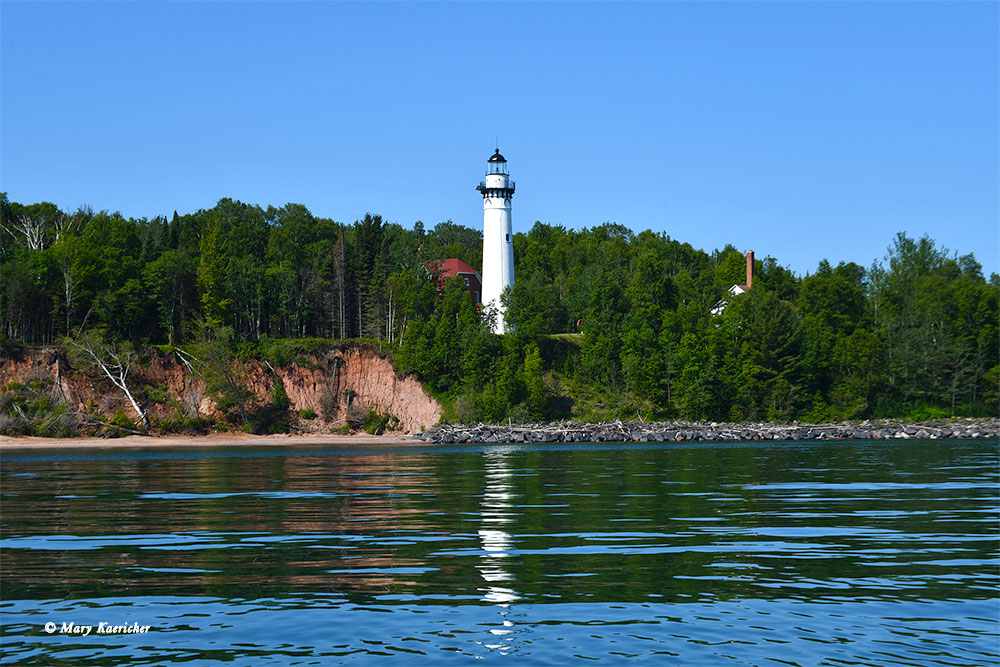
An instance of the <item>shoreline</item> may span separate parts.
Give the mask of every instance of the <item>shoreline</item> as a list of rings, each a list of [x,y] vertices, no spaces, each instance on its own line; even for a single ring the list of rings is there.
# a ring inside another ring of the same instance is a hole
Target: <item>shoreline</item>
[[[881,419],[850,422],[806,424],[802,423],[749,422],[743,423],[673,421],[666,422],[622,421],[593,423],[573,422],[522,424],[444,424],[414,435],[415,439],[431,444],[472,443],[645,442],[718,442],[929,439],[961,439],[998,438],[1000,434],[1000,418],[955,418],[947,420],[933,420],[906,422],[896,419]]]
[[[801,441],[818,440],[854,440],[999,438],[1000,434],[1000,418],[957,418],[953,420],[910,422],[887,420],[815,424],[683,422],[602,422],[596,423],[564,422],[533,424],[441,424],[421,433],[361,434],[308,433],[257,435],[235,432],[212,433],[204,435],[131,435],[118,438],[87,437],[71,438],[50,438],[38,436],[0,436],[0,453],[30,449],[89,449],[235,447],[292,447],[322,445],[347,446],[422,445],[461,443],[503,443],[614,442],[717,442],[775,440]]]
[[[36,436],[0,436],[0,454],[29,449],[99,449],[201,447],[244,447],[251,446],[280,447],[291,447],[317,445],[380,445],[423,444],[409,434],[395,434],[371,435],[366,433],[354,435],[328,434],[288,434],[256,435],[241,433],[213,433],[206,435],[193,435],[187,436],[179,434],[142,436],[132,435],[116,438],[87,437],[71,438],[52,438]]]

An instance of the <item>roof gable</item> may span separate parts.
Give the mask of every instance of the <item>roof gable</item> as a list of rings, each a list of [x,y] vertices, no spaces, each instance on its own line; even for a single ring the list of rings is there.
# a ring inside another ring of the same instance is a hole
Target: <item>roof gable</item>
[[[478,276],[479,272],[474,269],[464,262],[456,258],[441,260],[431,260],[428,264],[428,268],[438,272],[442,278],[448,278],[464,274],[474,274]]]

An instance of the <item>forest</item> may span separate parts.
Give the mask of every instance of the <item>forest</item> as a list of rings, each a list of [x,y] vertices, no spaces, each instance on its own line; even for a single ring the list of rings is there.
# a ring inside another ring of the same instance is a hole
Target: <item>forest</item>
[[[823,421],[883,417],[996,416],[1000,394],[997,273],[986,278],[972,254],[959,256],[926,237],[915,239],[902,232],[887,241],[887,255],[867,268],[849,261],[823,261],[805,277],[795,275],[770,256],[756,260],[752,287],[747,294],[729,296],[730,286],[745,283],[745,252],[728,245],[707,253],[662,233],[634,232],[612,222],[583,230],[538,222],[514,238],[516,284],[506,296],[509,334],[494,335],[488,322],[496,313],[480,311],[458,278],[443,281],[427,268],[430,261],[455,257],[481,268],[482,232],[446,220],[428,229],[419,220],[409,229],[372,214],[348,224],[316,217],[302,204],[263,207],[222,198],[212,209],[144,220],[83,208],[68,213],[49,203],[20,204],[1,194],[0,210],[0,344],[5,348],[71,343],[89,335],[170,351],[210,337],[223,342],[234,359],[250,357],[287,361],[279,351],[359,339],[378,346],[400,372],[414,372],[444,405],[450,421],[530,421],[564,419],[665,418],[723,421]]]

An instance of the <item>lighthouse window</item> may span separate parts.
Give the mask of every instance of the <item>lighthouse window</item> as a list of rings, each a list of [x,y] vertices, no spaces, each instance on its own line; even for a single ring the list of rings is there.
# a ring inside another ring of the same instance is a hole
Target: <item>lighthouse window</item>
[[[510,234],[506,234],[506,241],[509,242],[510,242]]]

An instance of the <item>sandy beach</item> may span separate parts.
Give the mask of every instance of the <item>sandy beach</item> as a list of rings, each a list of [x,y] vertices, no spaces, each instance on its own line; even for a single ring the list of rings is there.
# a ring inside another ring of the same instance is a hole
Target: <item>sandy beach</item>
[[[409,435],[399,434],[370,435],[366,434],[341,435],[337,434],[292,434],[254,435],[239,433],[214,433],[207,435],[128,436],[119,438],[86,437],[76,438],[13,437],[0,436],[0,453],[26,449],[134,448],[171,447],[279,446],[294,447],[316,445],[380,445],[423,444]]]

